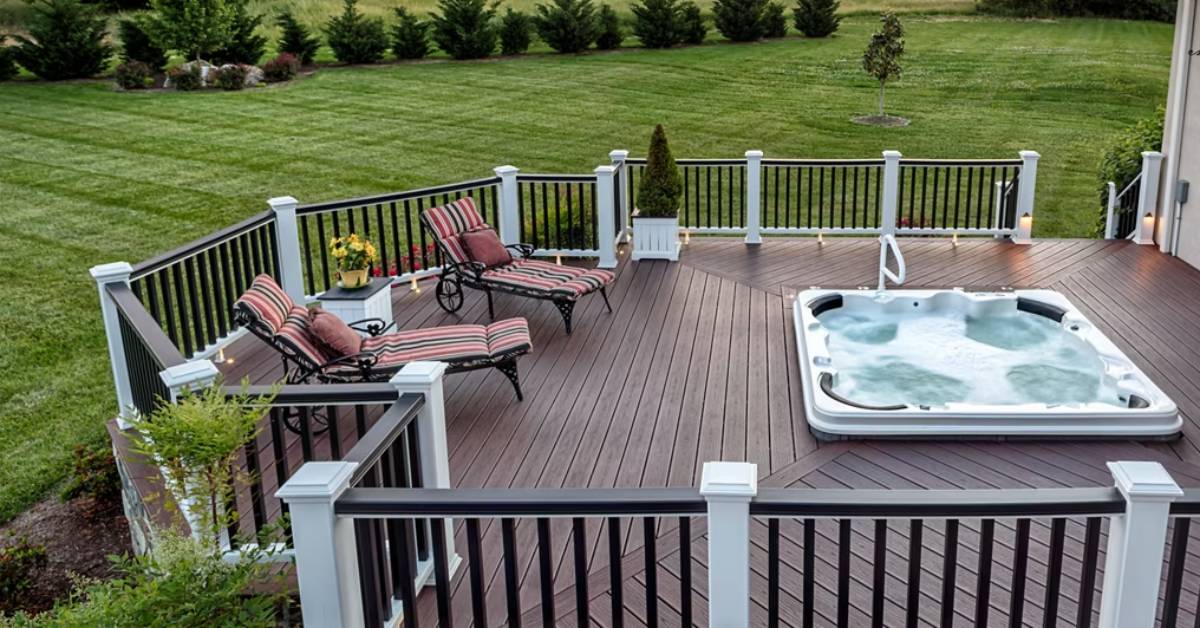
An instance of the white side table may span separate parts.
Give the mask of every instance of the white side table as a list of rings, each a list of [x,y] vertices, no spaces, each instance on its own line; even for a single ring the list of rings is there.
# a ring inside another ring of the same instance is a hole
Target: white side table
[[[384,326],[393,322],[391,291],[392,277],[382,278],[371,278],[367,286],[356,289],[347,289],[336,286],[326,291],[318,298],[323,309],[333,314],[348,324],[369,318],[378,318],[384,320]],[[369,335],[364,331],[359,331],[364,336]]]

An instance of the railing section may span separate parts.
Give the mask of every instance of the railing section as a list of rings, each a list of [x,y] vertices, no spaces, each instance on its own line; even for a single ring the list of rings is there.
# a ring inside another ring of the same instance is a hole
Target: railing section
[[[696,233],[717,233],[743,231],[746,225],[746,159],[681,159],[675,160],[681,171],[682,183],[682,198],[679,213],[680,227]],[[646,160],[642,158],[630,158],[625,161],[629,179],[627,187],[627,206],[632,211],[637,208],[637,188],[644,176]]]
[[[154,412],[160,402],[170,400],[170,392],[159,375],[162,370],[185,363],[185,358],[164,333],[159,323],[148,315],[141,302],[126,283],[111,283],[105,289],[108,297],[116,307],[125,362],[122,366],[126,369],[131,396],[132,405],[141,414],[148,415]]]
[[[881,218],[881,190],[884,161],[880,159],[846,160],[810,160],[762,159],[762,232],[767,233],[814,233],[834,230],[878,232]]]
[[[899,232],[950,232],[964,234],[975,232],[999,233],[1011,231],[1018,226],[1015,211],[1016,187],[1022,164],[1022,159],[998,160],[936,160],[902,159],[900,165],[897,215]]]
[[[599,214],[595,175],[533,174],[519,173],[517,177],[517,206],[520,242],[532,244],[542,254],[593,256],[599,252]]]

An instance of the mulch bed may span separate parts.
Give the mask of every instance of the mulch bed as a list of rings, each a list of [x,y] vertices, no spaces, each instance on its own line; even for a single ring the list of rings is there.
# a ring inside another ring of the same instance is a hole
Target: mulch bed
[[[47,553],[47,564],[33,575],[33,584],[19,602],[19,609],[31,614],[50,609],[56,601],[67,598],[73,587],[72,575],[95,579],[107,579],[116,575],[107,556],[132,553],[129,531],[119,502],[101,504],[87,496],[64,502],[57,497],[50,497],[0,527],[0,547],[10,545],[15,538],[24,538],[31,544],[44,546]]]

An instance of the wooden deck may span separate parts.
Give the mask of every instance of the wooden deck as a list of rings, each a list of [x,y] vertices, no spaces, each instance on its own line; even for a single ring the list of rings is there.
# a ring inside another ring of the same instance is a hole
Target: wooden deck
[[[768,239],[760,247],[746,247],[739,239],[696,238],[686,247],[678,264],[621,261],[608,314],[599,298],[584,299],[577,309],[574,335],[566,336],[551,305],[499,295],[496,315],[528,317],[535,349],[519,363],[526,400],[518,403],[504,377],[492,370],[449,376],[446,387],[451,476],[457,487],[649,487],[697,485],[703,461],[746,460],[757,464],[763,486],[910,488],[1000,488],[1110,485],[1106,460],[1161,460],[1187,485],[1200,486],[1200,343],[1200,328],[1193,323],[1200,308],[1200,272],[1154,250],[1120,241],[1041,240],[1027,247],[994,240],[911,239],[900,242],[910,270],[906,287],[1045,288],[1061,291],[1177,402],[1185,419],[1184,437],[1172,443],[1088,442],[817,442],[806,428],[789,297],[807,287],[858,287],[876,282],[878,245],[874,239]],[[434,301],[431,281],[419,295],[400,285],[394,291],[394,312],[400,329],[486,320],[486,302],[473,292],[458,315],[446,315]],[[251,337],[226,352],[238,358],[228,374],[264,383],[278,377],[278,360]],[[670,626],[679,595],[671,543],[659,543],[662,622]],[[597,550],[590,590],[596,622],[607,625],[606,562]],[[1028,599],[1043,585],[1048,527],[1035,525]],[[969,625],[975,556],[963,551],[957,625]],[[636,595],[644,573],[626,568],[626,626],[646,621]],[[765,591],[765,525],[756,530],[754,591]],[[697,621],[703,621],[703,542],[694,549]],[[926,586],[932,611],[922,613],[922,625],[937,625],[938,582],[931,576]],[[940,564],[941,532],[925,530],[926,562]],[[1188,571],[1182,607],[1195,609],[1200,572]],[[563,625],[574,623],[569,584],[556,582],[566,601],[556,606]],[[855,556],[855,586],[870,584],[869,553]],[[903,585],[889,583],[889,615],[904,609]],[[851,625],[866,625],[870,597],[858,596]],[[1078,593],[1078,564],[1067,567],[1062,588]],[[1026,605],[1025,623],[1041,625],[1041,607]],[[895,553],[905,552],[906,532],[897,524]],[[1008,606],[999,588],[993,603],[999,619]],[[1074,625],[1074,608],[1060,608],[1061,625]],[[558,554],[569,561],[565,535],[557,535]],[[755,625],[762,617],[765,594],[755,599]],[[855,536],[870,541],[870,529],[855,524]],[[830,625],[832,618],[819,609],[818,625]],[[899,582],[906,576],[900,566],[889,577]],[[1073,527],[1068,543],[1082,543]],[[536,604],[536,587],[524,599]],[[423,599],[422,615],[434,611]],[[962,539],[976,533],[967,525]],[[664,538],[675,539],[665,525]]]

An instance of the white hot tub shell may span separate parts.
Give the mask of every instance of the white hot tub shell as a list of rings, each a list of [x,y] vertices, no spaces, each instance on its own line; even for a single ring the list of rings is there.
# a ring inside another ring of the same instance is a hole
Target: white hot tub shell
[[[1168,439],[1178,436],[1182,423],[1176,405],[1114,344],[1060,293],[1047,290],[1022,290],[1002,292],[966,292],[958,290],[889,290],[881,294],[870,290],[832,290],[814,289],[801,292],[795,301],[794,316],[808,422],[814,433],[822,439],[871,438],[988,438],[1039,437]],[[948,309],[965,316],[1043,316],[1061,327],[1062,331],[1080,340],[1079,347],[1092,350],[1103,385],[1119,394],[1120,403],[1040,403],[1017,401],[1002,403],[947,402],[928,406],[917,403],[862,403],[837,392],[839,369],[830,347],[831,332],[822,325],[820,315],[835,310],[867,318],[894,315],[916,316]]]

